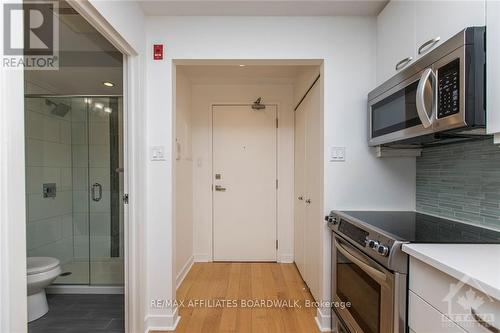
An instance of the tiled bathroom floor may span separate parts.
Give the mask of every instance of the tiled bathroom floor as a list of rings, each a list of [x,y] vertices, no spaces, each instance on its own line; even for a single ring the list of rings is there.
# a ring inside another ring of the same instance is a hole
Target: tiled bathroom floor
[[[49,311],[45,316],[33,322],[29,323],[28,328],[29,333],[117,333],[124,333],[124,295],[67,294],[63,295],[58,294],[56,295],[48,295]]]

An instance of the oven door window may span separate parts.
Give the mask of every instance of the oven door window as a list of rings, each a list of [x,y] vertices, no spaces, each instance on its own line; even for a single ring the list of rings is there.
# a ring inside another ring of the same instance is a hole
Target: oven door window
[[[399,90],[393,94],[376,103],[371,106],[372,126],[372,138],[378,137],[383,135],[413,127],[421,124],[421,122],[416,109],[416,93],[419,81],[416,82]]]
[[[363,331],[365,333],[380,333],[380,317],[381,295],[381,286],[361,269],[344,256],[337,250],[337,288],[336,293],[342,302],[351,302],[351,307],[348,308],[349,312]]]

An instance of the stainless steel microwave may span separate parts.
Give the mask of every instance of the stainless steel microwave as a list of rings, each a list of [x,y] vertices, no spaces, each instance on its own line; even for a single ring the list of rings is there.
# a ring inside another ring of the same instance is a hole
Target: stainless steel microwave
[[[424,146],[463,140],[485,134],[486,116],[486,73],[485,27],[470,27],[463,30],[369,93],[368,98],[369,128],[369,146]]]

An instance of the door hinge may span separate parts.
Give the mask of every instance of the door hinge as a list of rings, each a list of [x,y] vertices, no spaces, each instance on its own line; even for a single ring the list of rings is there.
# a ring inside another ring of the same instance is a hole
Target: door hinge
[[[124,204],[128,204],[129,202],[129,194],[125,193],[123,196],[123,202]]]
[[[279,183],[278,179],[276,179],[276,189],[278,189]]]
[[[279,124],[278,118],[276,118],[276,128],[278,128],[278,122]]]
[[[276,240],[276,250],[278,250],[278,240]]]

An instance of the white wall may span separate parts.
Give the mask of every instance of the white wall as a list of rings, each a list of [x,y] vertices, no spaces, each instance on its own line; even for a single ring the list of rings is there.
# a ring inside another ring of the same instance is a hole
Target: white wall
[[[149,17],[147,21],[147,44],[160,43],[166,44],[166,59],[162,61],[148,60],[147,69],[148,129],[147,133],[149,144],[171,146],[172,116],[172,103],[167,100],[172,98],[172,59],[323,59],[325,151],[330,146],[345,146],[347,159],[346,163],[329,163],[325,157],[324,213],[332,209],[415,209],[415,159],[377,159],[367,145],[367,131],[366,96],[375,83],[375,41],[376,27],[374,18],[344,17],[171,17]],[[173,296],[172,277],[172,254],[167,249],[172,249],[171,163],[163,163],[150,168],[148,188],[149,193],[163,202],[161,209],[150,200],[148,216],[164,223],[155,227],[156,233],[149,233],[153,242],[161,239],[162,248],[157,250],[165,255],[158,270],[171,277],[157,282],[164,286],[163,295]],[[329,233],[324,229],[322,294],[324,299],[329,299]],[[167,151],[167,156],[172,156],[171,151]]]
[[[261,95],[264,103],[278,104],[279,127],[278,132],[278,172],[279,186],[277,200],[277,234],[279,245],[277,256],[279,262],[292,262],[293,258],[293,127],[294,120],[292,102],[293,96],[293,84],[233,84],[229,85],[213,84],[194,84],[193,89],[193,157],[195,162],[194,171],[194,196],[195,208],[194,212],[195,230],[195,258],[199,261],[212,261],[212,193],[211,189],[212,179],[212,148],[211,144],[212,132],[212,104],[238,104],[251,103]]]
[[[175,177],[174,203],[175,215],[175,248],[175,268],[176,286],[178,287],[193,262],[193,164],[191,138],[192,136],[191,130],[192,126],[191,106],[192,102],[191,95],[191,84],[188,79],[181,71],[176,70],[175,119],[175,136],[176,140],[174,149],[175,159],[174,173]]]

